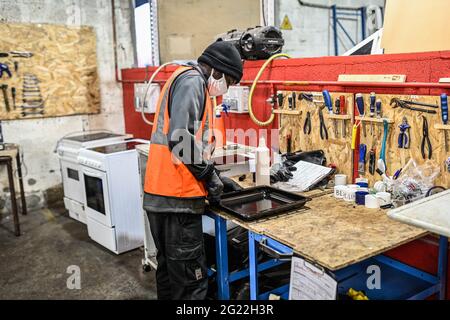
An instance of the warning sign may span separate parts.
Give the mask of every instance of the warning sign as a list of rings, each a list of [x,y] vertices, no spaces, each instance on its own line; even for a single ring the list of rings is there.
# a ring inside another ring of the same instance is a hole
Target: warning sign
[[[281,24],[280,29],[285,30],[293,30],[292,25],[287,15],[285,15]]]

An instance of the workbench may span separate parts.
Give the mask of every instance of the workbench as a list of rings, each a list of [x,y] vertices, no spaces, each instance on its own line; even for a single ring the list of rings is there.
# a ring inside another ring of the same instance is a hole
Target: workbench
[[[213,209],[208,215],[215,220],[216,234],[216,252],[218,295],[219,299],[230,299],[229,283],[250,276],[250,299],[266,299],[273,293],[288,299],[289,284],[272,291],[258,294],[258,273],[282,264],[284,259],[292,255],[298,255],[332,275],[338,282],[338,292],[345,293],[350,288],[365,291],[370,299],[424,299],[437,293],[441,299],[445,299],[445,279],[448,239],[441,236],[439,255],[439,271],[437,275],[432,275],[385,256],[382,253],[429,234],[425,230],[398,222],[388,218],[386,211],[369,209],[336,199],[328,192],[315,191],[303,195],[313,198],[303,209],[266,219],[250,222],[245,222],[223,211]],[[228,273],[226,224],[229,220],[248,230],[249,238],[249,269]],[[366,281],[369,276],[366,271],[369,265],[379,265],[381,272],[382,289],[367,292]],[[261,244],[274,252],[274,259],[258,263],[257,258]]]

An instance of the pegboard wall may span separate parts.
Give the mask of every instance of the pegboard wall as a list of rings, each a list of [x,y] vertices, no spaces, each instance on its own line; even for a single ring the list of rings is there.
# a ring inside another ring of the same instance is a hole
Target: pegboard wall
[[[279,116],[280,139],[279,143],[281,152],[288,152],[288,137],[290,137],[291,151],[304,151],[323,150],[327,158],[327,163],[336,165],[337,171],[351,177],[353,168],[352,161],[353,156],[351,148],[351,134],[353,118],[353,94],[345,93],[330,93],[334,107],[336,99],[344,95],[346,103],[346,115],[336,116],[329,115],[328,109],[324,108],[322,110],[323,115],[328,134],[328,139],[322,139],[320,135],[320,123],[319,110],[324,104],[311,102],[304,99],[300,99],[302,92],[295,91],[296,101],[294,110],[289,107],[289,97],[292,97],[293,91],[282,91],[283,97],[283,105],[278,112]],[[305,122],[309,111],[311,119],[311,134],[304,133]],[[307,94],[313,94],[314,100],[322,100],[322,92],[303,92]]]
[[[281,152],[287,152],[289,142],[291,151],[299,151],[324,150],[329,164],[337,165],[337,171],[352,178],[354,169],[352,143],[352,128],[354,123],[359,124],[359,143],[367,146],[366,160],[363,177],[368,178],[370,186],[381,179],[376,172],[373,176],[369,171],[369,153],[371,149],[375,150],[375,160],[379,160],[384,133],[383,120],[388,120],[389,128],[386,145],[386,162],[388,175],[392,175],[398,170],[405,167],[411,158],[419,165],[428,161],[440,167],[440,174],[434,184],[450,188],[450,175],[443,164],[449,155],[445,149],[443,128],[450,129],[450,126],[441,126],[440,96],[390,95],[377,95],[376,98],[382,101],[381,118],[370,117],[370,94],[363,94],[365,110],[362,120],[355,108],[354,94],[346,93],[330,93],[334,104],[337,98],[345,95],[347,110],[347,115],[329,115],[326,108],[322,109],[329,137],[328,139],[322,139],[320,135],[320,128],[319,111],[321,104],[299,99],[301,92],[295,92],[297,99],[295,107],[288,101],[294,91],[282,91],[284,97],[282,108],[274,112],[279,113],[280,143]],[[394,98],[433,105],[438,108],[418,106],[412,106],[436,112],[435,114],[409,110],[394,106],[391,102]],[[405,118],[411,127],[408,131],[409,137],[409,149],[399,148],[398,141],[400,130],[399,126]],[[423,158],[421,147],[423,135],[423,117],[427,118],[428,126],[428,133],[432,148],[431,159],[428,159],[428,148],[425,148],[425,159]],[[309,135],[304,132],[305,120],[310,111],[312,129]],[[318,101],[322,100],[320,92],[304,92],[313,95]],[[450,130],[447,130],[447,141],[450,149]],[[342,127],[345,120],[346,135],[344,137]]]
[[[80,114],[91,114],[100,112],[100,101],[99,82],[97,70],[96,47],[95,34],[92,27],[73,27],[39,24],[1,24],[0,33],[1,38],[0,47],[0,61],[3,65],[3,73],[0,79],[0,120],[24,119],[61,116]],[[11,72],[10,78],[5,68]],[[22,54],[13,54],[20,51]]]
[[[450,174],[443,165],[449,154],[445,151],[444,134],[443,130],[439,130],[439,126],[442,122],[440,106],[440,96],[390,95],[383,94],[376,97],[382,101],[382,118],[388,120],[389,124],[389,132],[386,145],[386,158],[387,174],[392,175],[398,170],[405,167],[411,158],[418,164],[422,164],[428,161],[428,148],[425,148],[425,159],[423,158],[421,147],[423,136],[423,117],[427,118],[429,137],[432,148],[432,152],[431,161],[440,167],[440,174],[434,184],[449,187],[450,187]],[[371,185],[376,181],[380,179],[378,174],[370,175],[368,168],[368,158],[369,150],[373,148],[376,150],[376,158],[378,160],[382,146],[383,132],[384,130],[382,120],[379,122],[372,122],[369,115],[370,111],[370,94],[364,94],[365,115],[362,122],[360,133],[360,143],[367,145],[366,170],[365,178],[368,178]],[[438,108],[411,105],[414,107],[437,112],[434,114],[409,110],[395,106],[395,102],[391,105],[392,98],[428,104],[437,106]],[[399,125],[403,122],[405,118],[410,127],[409,132],[410,145],[408,149],[400,148],[398,142],[400,131]],[[447,133],[450,139],[450,130]]]

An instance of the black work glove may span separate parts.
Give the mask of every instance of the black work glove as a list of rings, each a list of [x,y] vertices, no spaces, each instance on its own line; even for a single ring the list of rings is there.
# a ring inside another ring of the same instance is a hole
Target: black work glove
[[[288,162],[289,161],[295,164],[301,161],[309,162],[315,164],[324,166],[325,165],[327,160],[326,159],[325,154],[323,150],[316,150],[318,151],[301,152],[301,151],[293,153],[289,153],[284,155],[284,156]]]
[[[296,166],[295,168],[293,163],[289,161],[285,161],[285,162],[273,165],[270,171],[270,180],[271,184],[279,182],[286,182],[290,180],[293,176],[292,171],[296,171]]]
[[[220,179],[222,182],[224,186],[223,192],[226,193],[232,192],[235,191],[239,191],[243,189],[239,184],[230,178],[226,177],[223,177],[219,175]]]
[[[211,175],[207,178],[206,182],[206,186],[208,193],[208,200],[210,204],[210,205],[214,206],[219,204],[220,202],[220,197],[223,191],[224,187],[224,186],[221,180],[218,175],[214,170]]]

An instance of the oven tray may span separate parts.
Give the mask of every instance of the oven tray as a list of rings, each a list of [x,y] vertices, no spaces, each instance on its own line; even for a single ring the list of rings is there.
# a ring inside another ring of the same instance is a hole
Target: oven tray
[[[276,215],[288,211],[301,208],[311,199],[294,193],[285,191],[269,186],[259,186],[257,187],[253,187],[242,190],[229,193],[222,195],[219,207],[225,211],[243,220],[249,221]]]

